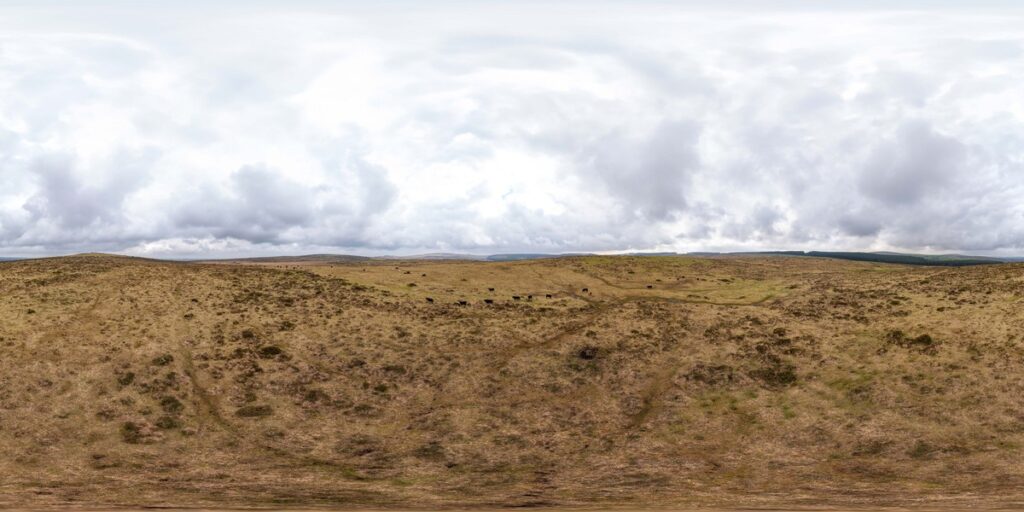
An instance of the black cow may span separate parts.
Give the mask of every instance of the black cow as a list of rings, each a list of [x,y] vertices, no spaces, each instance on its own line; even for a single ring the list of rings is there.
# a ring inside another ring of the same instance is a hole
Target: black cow
[[[427,297],[425,302],[432,303],[434,302],[434,299],[430,297]]]

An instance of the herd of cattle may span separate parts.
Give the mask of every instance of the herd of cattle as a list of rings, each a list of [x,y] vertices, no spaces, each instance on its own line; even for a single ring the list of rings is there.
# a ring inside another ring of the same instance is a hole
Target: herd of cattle
[[[459,306],[469,306],[469,301],[465,300],[459,300],[453,303]],[[483,299],[483,303],[490,305],[495,303],[495,299],[487,298]],[[524,299],[524,297],[520,295],[512,295],[511,297],[513,301],[520,301]],[[532,301],[535,297],[531,294],[525,295],[525,300]],[[426,297],[425,300],[429,303],[435,303],[435,299],[431,297]],[[589,288],[582,288],[580,292],[589,294]],[[551,299],[555,296],[552,294],[545,294],[545,299]],[[488,292],[494,292],[496,288],[488,288]]]

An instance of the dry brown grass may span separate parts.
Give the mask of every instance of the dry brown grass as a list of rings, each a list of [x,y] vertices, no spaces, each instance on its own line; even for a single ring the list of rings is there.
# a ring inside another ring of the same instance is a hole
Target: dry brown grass
[[[509,263],[380,261],[344,264],[174,264],[104,255],[0,263],[0,505],[381,506],[633,505],[728,506],[863,505],[1020,505],[1024,479],[1024,265],[924,268],[793,258],[586,257]]]

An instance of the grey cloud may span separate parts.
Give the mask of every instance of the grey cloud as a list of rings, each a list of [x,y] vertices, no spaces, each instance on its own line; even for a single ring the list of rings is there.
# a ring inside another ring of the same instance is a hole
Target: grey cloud
[[[923,122],[911,122],[900,127],[894,135],[893,140],[880,144],[869,157],[861,174],[858,185],[862,193],[887,205],[912,205],[927,194],[943,188],[962,170],[966,155],[966,147],[955,139],[935,132],[930,126]]]
[[[785,220],[783,212],[776,206],[765,204],[759,204],[747,215],[740,217],[729,217],[729,222],[725,223],[721,231],[727,237],[743,240],[749,240],[768,241],[776,238],[780,235],[779,224]]]
[[[207,186],[197,191],[192,199],[181,204],[170,220],[170,232],[182,231],[193,237],[209,236],[242,240],[254,243],[291,243],[312,241],[316,244],[346,246],[372,245],[363,235],[372,218],[390,207],[395,195],[395,189],[386,176],[384,169],[357,158],[348,163],[349,168],[336,170],[335,180],[326,184],[306,184],[283,175],[280,171],[261,165],[246,165],[233,173],[228,188]]]
[[[295,182],[288,180],[264,167],[246,166],[237,171],[232,177],[234,188],[242,202],[238,211],[241,215],[239,219],[243,224],[259,226],[265,229],[279,229],[283,227],[302,225],[312,221],[312,214],[310,202],[311,196],[308,190]]]
[[[751,216],[751,223],[758,234],[769,237],[779,234],[777,224],[784,220],[784,215],[777,207],[762,204],[755,208]]]
[[[145,182],[147,175],[145,169],[146,156],[120,154],[107,164],[119,170],[115,176],[97,179],[94,183],[82,182],[74,170],[75,161],[68,155],[48,155],[38,158],[30,168],[38,176],[38,190],[23,204],[23,208],[29,213],[33,222],[51,222],[62,229],[81,237],[83,228],[94,225],[119,225],[122,220],[122,207],[127,197]]]
[[[263,166],[252,165],[243,167],[231,175],[229,192],[223,193],[212,187],[204,188],[188,201],[182,202],[172,221],[174,226],[193,234],[208,234],[218,237],[228,237],[256,242],[280,242],[289,229],[306,225],[313,219],[312,196],[309,190]]]
[[[645,137],[638,139],[622,133],[610,133],[599,138],[577,155],[583,173],[598,180],[604,185],[610,195],[622,201],[627,212],[654,221],[667,220],[683,212],[687,206],[686,192],[690,181],[690,175],[700,164],[699,155],[695,146],[700,135],[700,128],[693,123],[684,121],[669,121],[661,124]]]
[[[841,216],[836,220],[839,227],[845,234],[857,237],[865,237],[878,235],[882,227],[880,220],[861,213],[859,214],[849,214]]]

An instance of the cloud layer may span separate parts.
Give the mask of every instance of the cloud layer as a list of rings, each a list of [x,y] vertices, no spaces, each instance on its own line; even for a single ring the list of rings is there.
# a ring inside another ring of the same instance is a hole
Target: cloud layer
[[[700,3],[523,2],[322,4],[197,3],[178,8],[46,3],[0,9],[0,254],[35,254],[101,250],[160,256],[203,256],[335,251],[364,253],[656,250],[839,249],[1024,253],[1024,12],[996,4],[970,11],[905,5],[886,8],[824,10],[799,1],[782,10],[765,11],[753,3],[724,12]]]

